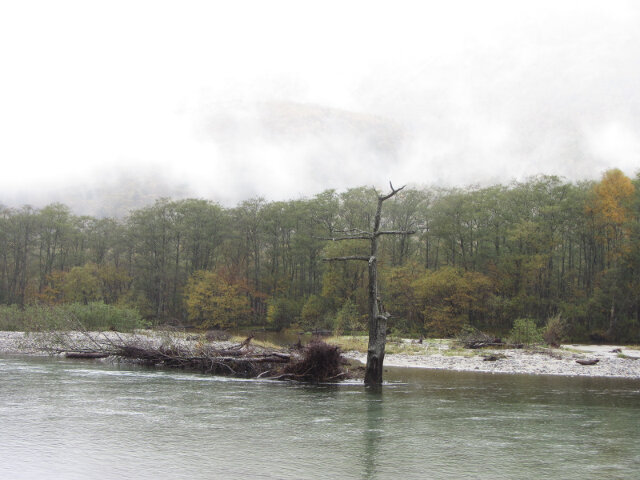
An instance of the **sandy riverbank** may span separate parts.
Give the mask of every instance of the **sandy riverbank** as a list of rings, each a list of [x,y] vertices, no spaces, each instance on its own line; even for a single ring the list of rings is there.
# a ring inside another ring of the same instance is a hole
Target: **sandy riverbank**
[[[533,349],[465,350],[462,356],[460,351],[450,351],[447,343],[425,343],[423,350],[412,354],[386,354],[385,359],[385,366],[496,373],[576,376],[611,377],[640,379],[640,350],[613,345],[565,345],[558,349]],[[80,332],[61,333],[59,338],[49,333],[45,335],[19,332],[0,332],[0,354],[16,354],[45,355],[55,348],[56,342],[64,341],[65,345],[73,345],[77,350],[96,347],[96,342],[108,347],[109,342],[132,338],[133,334],[120,334],[113,332],[94,333],[87,335]],[[142,341],[160,343],[168,339],[161,332],[136,336]],[[356,352],[346,352],[345,356],[365,363],[367,354]],[[580,365],[575,361],[579,359],[598,359],[598,363],[590,366]],[[171,341],[189,344],[189,339],[172,337]],[[492,361],[485,361],[485,357],[493,354],[502,358]],[[220,347],[228,346],[221,342]]]

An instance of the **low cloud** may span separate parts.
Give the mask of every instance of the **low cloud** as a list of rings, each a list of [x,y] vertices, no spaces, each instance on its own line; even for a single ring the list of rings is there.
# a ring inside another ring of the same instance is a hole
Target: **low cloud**
[[[116,2],[101,12],[66,1],[52,9],[43,4],[47,22],[16,3],[0,12],[0,42],[19,46],[7,55],[5,74],[0,81],[3,174],[0,178],[0,202],[61,197],[70,185],[104,184],[105,173],[144,177],[148,171],[171,187],[168,191],[207,197],[230,206],[248,198],[286,199],[312,195],[325,189],[369,185],[385,188],[387,182],[450,186],[505,182],[541,173],[560,175],[572,180],[598,178],[605,169],[617,167],[634,176],[640,163],[640,6],[623,0],[607,2],[482,2],[455,2],[445,5],[403,5],[391,8],[389,2],[322,2],[308,11],[295,2],[250,3],[251,9],[197,2],[178,10],[154,3],[122,13],[127,6]],[[85,22],[69,22],[69,11],[75,11]],[[111,42],[104,42],[116,29],[120,35]]]

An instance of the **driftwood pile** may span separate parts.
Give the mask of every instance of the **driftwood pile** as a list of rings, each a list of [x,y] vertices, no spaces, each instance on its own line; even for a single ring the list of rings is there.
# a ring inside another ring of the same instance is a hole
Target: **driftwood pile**
[[[468,349],[478,349],[490,347],[505,347],[507,344],[501,339],[484,333],[474,329],[474,330],[460,335],[458,338],[458,342]],[[522,346],[512,346],[512,348],[522,348]]]
[[[214,343],[202,342],[197,343],[169,341],[159,345],[140,337],[124,339],[117,335],[116,339],[105,337],[97,338],[86,332],[91,347],[84,346],[78,349],[77,342],[56,347],[55,353],[64,354],[66,358],[89,359],[111,357],[125,360],[144,365],[175,368],[217,375],[222,375],[246,378],[256,378],[297,381],[315,383],[343,380],[348,374],[344,367],[347,363],[342,356],[339,348],[320,341],[313,341],[304,347],[287,350],[274,350],[251,344],[253,335],[236,345],[222,347]]]
[[[291,355],[287,353],[271,351],[257,352],[241,348],[229,349],[217,349],[213,347],[202,348],[195,352],[190,349],[173,346],[161,346],[157,348],[142,347],[134,344],[126,344],[119,347],[113,354],[117,357],[134,360],[139,363],[147,365],[169,367],[220,375],[228,375],[247,378],[265,375],[270,371],[277,370],[276,365],[286,364],[291,361]]]

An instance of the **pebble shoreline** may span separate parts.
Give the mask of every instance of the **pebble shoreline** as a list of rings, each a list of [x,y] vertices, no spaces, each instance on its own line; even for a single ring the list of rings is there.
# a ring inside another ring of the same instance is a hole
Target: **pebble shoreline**
[[[640,351],[613,345],[566,345],[559,349],[530,350],[522,349],[502,349],[498,350],[484,349],[469,356],[446,355],[441,353],[411,355],[401,354],[391,354],[385,355],[384,365],[388,367],[399,367],[509,374],[576,376],[640,379]],[[346,357],[365,363],[367,355],[357,352],[347,352]],[[576,363],[577,359],[599,359],[598,364],[587,366]],[[506,357],[493,361],[485,361],[484,357],[492,354],[502,354]],[[626,358],[620,357],[617,353],[622,353]],[[621,352],[612,352],[617,349],[621,349]]]
[[[484,349],[468,356],[445,355],[446,347],[431,348],[425,344],[425,354],[386,354],[385,359],[385,366],[493,373],[603,377],[636,379],[640,380],[640,350],[611,345],[567,345],[559,349],[528,350],[524,349],[504,349],[496,350]],[[0,331],[0,355],[49,355],[54,344],[51,334],[42,335],[32,333]],[[131,338],[134,334],[120,334],[113,332],[103,332],[87,335],[80,332],[59,333],[64,338],[67,345],[72,344],[78,349],[95,347],[96,342],[108,346],[109,342]],[[143,341],[160,344],[165,338],[162,334],[156,333],[152,335],[138,335]],[[366,363],[366,354],[351,351],[344,354],[347,358]],[[576,363],[577,359],[599,359],[596,365],[586,366]],[[483,357],[491,354],[502,354],[506,357],[493,361],[485,361]],[[219,347],[227,347],[234,344],[227,342],[220,342]],[[172,341],[189,342],[172,338]],[[621,352],[613,351],[620,348]]]

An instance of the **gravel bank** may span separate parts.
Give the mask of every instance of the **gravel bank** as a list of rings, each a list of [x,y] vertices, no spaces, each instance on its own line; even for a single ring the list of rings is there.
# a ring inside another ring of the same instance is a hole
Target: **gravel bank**
[[[566,345],[559,349],[544,349],[536,350],[512,349],[469,351],[469,356],[447,355],[441,349],[438,353],[412,355],[398,354],[385,355],[385,366],[437,369],[494,373],[576,376],[609,377],[640,379],[640,350],[628,349],[622,346],[608,345],[609,346]],[[366,363],[366,355],[358,352],[348,352],[347,357]],[[579,359],[598,359],[598,363],[590,366],[581,365],[575,361]],[[492,361],[485,361],[484,357],[492,355],[500,356],[500,353],[506,357]],[[613,352],[618,348],[622,352]]]

